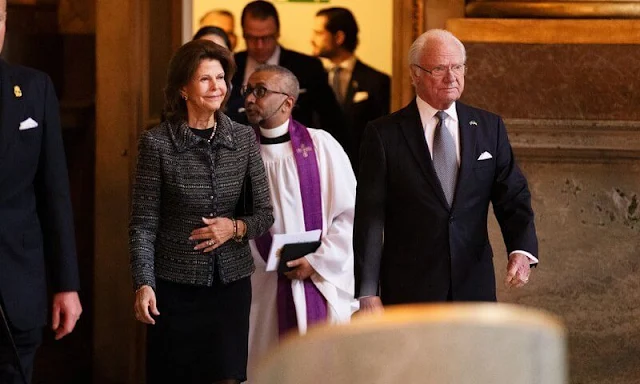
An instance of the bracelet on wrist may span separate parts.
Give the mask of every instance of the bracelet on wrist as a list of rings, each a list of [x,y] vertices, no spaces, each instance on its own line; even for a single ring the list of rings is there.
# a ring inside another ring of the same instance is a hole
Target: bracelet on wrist
[[[235,239],[237,236],[237,223],[236,219],[232,217],[231,219],[233,227],[233,238]]]
[[[243,237],[240,233],[239,235],[238,226],[238,222],[235,218],[231,218],[233,225],[233,240],[240,243],[241,242],[243,241]]]

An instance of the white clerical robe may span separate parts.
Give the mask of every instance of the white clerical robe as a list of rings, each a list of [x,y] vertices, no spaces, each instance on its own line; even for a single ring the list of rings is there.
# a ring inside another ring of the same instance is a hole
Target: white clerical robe
[[[338,142],[324,130],[309,129],[317,156],[321,187],[323,224],[320,248],[305,257],[316,271],[310,278],[327,301],[328,323],[348,322],[358,304],[354,297],[354,264],[352,243],[356,182],[348,157]],[[305,232],[304,215],[297,169],[291,141],[277,144],[261,145],[261,152],[267,175],[274,212],[274,223],[270,230],[271,234]],[[257,271],[252,276],[252,300],[250,320],[248,374],[250,383],[259,359],[265,356],[265,351],[278,344],[277,287],[278,273],[265,271],[266,264],[254,244],[251,240],[251,248]],[[299,331],[303,335],[306,330],[306,309],[303,283],[299,280],[292,280],[292,289]],[[286,133],[288,129],[288,121],[280,127],[262,131],[265,136],[276,137]]]

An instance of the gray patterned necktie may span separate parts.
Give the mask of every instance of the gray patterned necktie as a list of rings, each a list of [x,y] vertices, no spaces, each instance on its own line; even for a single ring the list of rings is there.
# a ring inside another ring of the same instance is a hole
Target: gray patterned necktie
[[[435,114],[439,121],[436,126],[433,144],[433,164],[441,185],[443,192],[450,207],[453,200],[457,178],[458,168],[455,142],[452,136],[444,124],[447,114],[443,111],[439,111]]]

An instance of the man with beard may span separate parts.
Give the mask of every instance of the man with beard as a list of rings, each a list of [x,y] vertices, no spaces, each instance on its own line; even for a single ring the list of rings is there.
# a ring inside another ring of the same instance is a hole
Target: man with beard
[[[321,130],[308,128],[290,117],[299,92],[299,84],[293,73],[281,66],[265,65],[257,68],[243,89],[247,116],[251,124],[256,126],[274,209],[274,223],[269,232],[251,243],[256,270],[252,277],[252,300],[250,320],[248,378],[252,382],[256,364],[268,349],[278,343],[279,337],[292,330],[305,334],[306,328],[318,323],[347,322],[355,309],[352,238],[356,181],[346,153],[332,136]],[[285,264],[293,270],[282,274],[265,270],[273,234],[293,234],[321,229],[320,245],[313,251]]]
[[[344,129],[345,119],[333,93],[327,82],[327,75],[320,61],[316,58],[294,51],[287,49],[279,44],[278,40],[280,36],[280,22],[278,13],[274,5],[268,1],[256,0],[246,5],[242,12],[241,23],[247,50],[235,54],[237,69],[232,81],[233,86],[227,106],[227,113],[233,120],[246,124],[248,119],[244,112],[244,100],[240,94],[241,87],[246,84],[250,76],[258,65],[268,64],[279,65],[288,69],[296,76],[300,84],[300,93],[293,111],[293,118],[303,124],[327,131],[333,135],[343,146],[347,146]]]
[[[326,69],[329,73],[328,80],[345,114],[347,124],[345,148],[349,156],[356,174],[358,174],[358,152],[365,125],[370,121],[389,113],[390,99],[390,77],[365,64],[356,57],[354,52],[358,44],[358,26],[353,14],[346,8],[333,7],[320,10],[315,16],[312,43],[314,55],[328,59],[330,63]]]

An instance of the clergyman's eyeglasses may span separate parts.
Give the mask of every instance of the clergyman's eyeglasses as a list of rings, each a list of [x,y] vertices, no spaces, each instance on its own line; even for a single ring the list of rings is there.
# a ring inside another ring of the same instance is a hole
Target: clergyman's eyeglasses
[[[285,95],[289,97],[287,93],[271,90],[262,85],[258,85],[254,86],[247,84],[241,88],[241,94],[243,98],[246,98],[249,94],[253,94],[256,99],[264,98],[268,93],[272,93]]]

